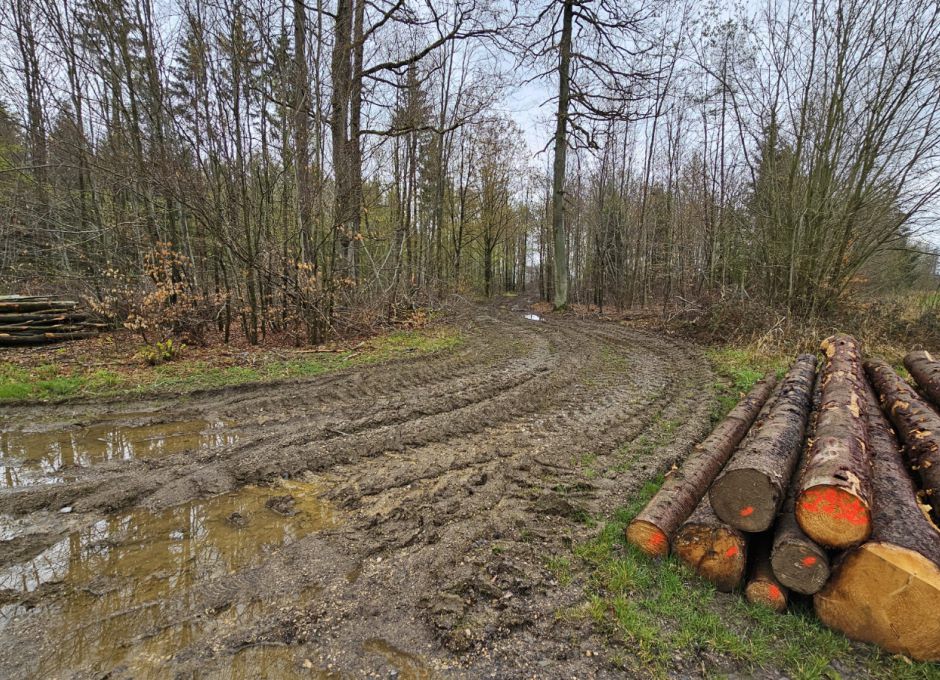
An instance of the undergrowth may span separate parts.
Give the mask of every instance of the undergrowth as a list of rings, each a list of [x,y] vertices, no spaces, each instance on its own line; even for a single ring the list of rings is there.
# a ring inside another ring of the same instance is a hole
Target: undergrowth
[[[45,362],[34,366],[26,366],[0,361],[0,402],[41,401],[62,399],[72,397],[95,397],[162,392],[186,393],[196,390],[226,387],[255,382],[310,377],[333,371],[390,360],[398,357],[452,350],[460,344],[461,336],[455,328],[440,327],[398,331],[374,337],[355,347],[341,352],[303,353],[260,352],[247,355],[232,365],[220,365],[204,358],[188,358],[187,353],[173,360],[145,366],[139,361],[107,370],[61,365],[55,362],[55,355],[45,358]],[[132,357],[135,350],[131,348],[127,351]]]
[[[893,364],[900,364],[903,355],[913,349],[940,349],[940,316],[938,306],[939,292],[912,292],[889,297],[842,300],[831,309],[812,318],[772,307],[753,299],[732,298],[708,301],[672,316],[669,327],[706,344],[729,344],[739,347],[748,347],[758,354],[795,356],[798,352],[816,352],[821,341],[834,333],[849,333],[861,341],[867,354],[881,356]]]

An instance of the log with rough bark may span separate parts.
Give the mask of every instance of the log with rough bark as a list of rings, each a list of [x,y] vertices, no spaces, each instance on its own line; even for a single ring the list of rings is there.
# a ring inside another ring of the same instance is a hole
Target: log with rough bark
[[[754,537],[751,542],[751,563],[745,589],[745,595],[748,601],[768,607],[774,611],[781,612],[787,608],[788,593],[786,587],[780,583],[776,577],[771,564],[771,552],[773,536],[769,531]]]
[[[919,478],[922,486],[924,499],[932,506],[935,518],[940,520],[940,415],[932,408],[884,361],[877,359],[865,361],[865,368],[879,397],[882,408],[894,424],[904,444],[908,463]]]
[[[95,337],[96,333],[92,331],[83,331],[79,332],[59,333],[46,333],[31,335],[13,335],[0,333],[0,346],[14,346],[44,344]]]
[[[673,545],[673,551],[679,559],[696,571],[698,575],[714,584],[719,591],[730,592],[740,585],[745,575],[747,559],[747,539],[744,533],[722,522],[714,513],[709,502],[708,494],[704,494],[696,508],[677,533]]]
[[[907,354],[904,359],[905,366],[923,393],[932,403],[936,407],[940,408],[940,359],[934,358],[928,351],[914,351]]]
[[[79,310],[75,301],[57,299],[49,296],[0,296],[0,346],[15,346],[44,344],[91,337],[102,325],[89,322],[87,315]]]
[[[68,311],[77,307],[78,303],[74,301],[58,301],[52,302],[31,300],[29,301],[0,301],[0,313],[19,313],[35,311],[46,311],[50,310],[61,311]]]
[[[809,411],[815,373],[816,357],[809,354],[800,355],[786,375],[767,419],[754,437],[748,437],[734,454],[709,491],[711,504],[717,516],[727,523],[742,531],[761,532],[770,528],[785,498],[799,455]]]
[[[875,394],[868,389],[864,406],[868,420],[873,476],[872,535],[866,543],[845,553],[835,566],[832,577],[826,586],[813,597],[817,616],[827,625],[854,639],[875,644],[891,652],[904,654],[919,661],[940,661],[940,532],[930,521],[917,499],[915,489],[902,461],[897,439],[877,404]]]
[[[626,532],[627,540],[650,556],[660,557],[668,554],[671,541],[677,529],[689,516],[714,479],[767,403],[776,383],[776,376],[768,372],[729,413],[704,441],[698,444],[679,470],[668,476],[660,489],[643,510],[628,526]]]
[[[799,479],[805,464],[807,452],[812,445],[815,434],[816,422],[822,394],[820,377],[817,376],[813,392],[812,407],[807,429],[807,438],[803,448],[803,454],[798,473],[794,477],[787,496],[775,525],[771,559],[771,565],[775,575],[782,585],[791,590],[807,595],[815,593],[824,586],[830,575],[830,564],[827,552],[803,532],[798,523],[794,514],[796,496],[799,486]]]
[[[0,323],[7,324],[41,325],[45,324],[67,322],[79,322],[87,320],[87,315],[79,312],[58,313],[52,312],[30,312],[32,313],[14,314],[0,314]]]
[[[822,399],[817,417],[814,441],[808,452],[805,467],[800,478],[795,510],[796,519],[805,534],[818,543],[829,548],[843,549],[859,544],[869,537],[871,529],[871,471],[866,420],[862,408],[866,387],[859,343],[849,335],[835,335],[823,341],[821,347],[827,359],[821,373]]]

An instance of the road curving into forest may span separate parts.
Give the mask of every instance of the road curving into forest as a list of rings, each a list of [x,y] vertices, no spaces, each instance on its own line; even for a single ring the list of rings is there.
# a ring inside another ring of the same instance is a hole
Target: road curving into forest
[[[584,654],[592,633],[554,615],[584,595],[576,586],[558,583],[547,562],[598,530],[582,519],[605,516],[626,503],[645,481],[668,468],[707,430],[714,377],[699,350],[676,339],[612,323],[565,318],[529,319],[511,299],[501,306],[466,307],[452,315],[465,340],[453,351],[353,369],[304,381],[233,388],[172,399],[5,408],[0,413],[6,428],[75,428],[119,411],[150,422],[197,420],[220,423],[233,435],[225,444],[65,470],[58,480],[0,490],[0,677],[127,677],[206,676],[391,677],[617,677],[617,671],[601,656]],[[650,446],[667,423],[668,444]]]

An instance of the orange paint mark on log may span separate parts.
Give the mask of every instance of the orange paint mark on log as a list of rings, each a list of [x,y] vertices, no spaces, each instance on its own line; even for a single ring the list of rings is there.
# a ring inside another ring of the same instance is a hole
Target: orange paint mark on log
[[[747,507],[741,509],[739,513],[741,517],[747,517],[754,513],[754,508],[751,506],[745,506]]]
[[[817,558],[813,556],[806,556],[801,561],[802,565],[806,567],[810,567],[816,564]]]
[[[772,598],[779,600],[783,599],[783,595],[779,587],[773,584],[770,584],[768,590]]]
[[[739,550],[737,546],[730,546],[726,551],[725,556],[728,558],[733,558],[738,554]]]
[[[651,535],[649,539],[649,547],[655,550],[663,547],[666,542],[666,537],[662,532],[658,532]]]
[[[831,487],[809,489],[803,493],[800,501],[802,508],[805,512],[829,515],[835,520],[861,526],[866,525],[869,521],[869,516],[866,508],[858,498],[841,490]]]

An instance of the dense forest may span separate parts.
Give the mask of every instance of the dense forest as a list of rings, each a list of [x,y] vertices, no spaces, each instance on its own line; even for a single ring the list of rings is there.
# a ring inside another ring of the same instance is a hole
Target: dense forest
[[[777,2],[732,9],[722,3],[591,0],[315,0],[2,0],[0,28],[0,292],[69,292],[87,299],[101,315],[144,331],[154,318],[196,335],[204,325],[257,342],[273,331],[315,342],[459,294],[491,296],[510,291],[536,290],[559,309],[573,303],[625,308],[744,297],[789,313],[813,317],[861,290],[872,294],[936,286],[937,257],[925,234],[933,227],[940,184],[940,6],[932,0]]]

